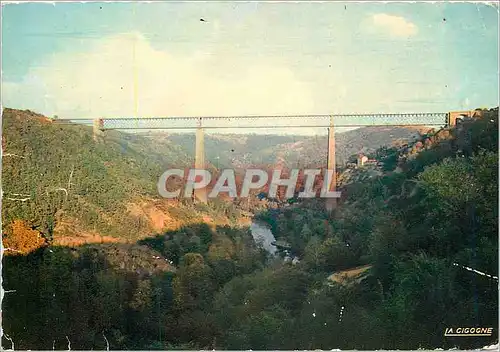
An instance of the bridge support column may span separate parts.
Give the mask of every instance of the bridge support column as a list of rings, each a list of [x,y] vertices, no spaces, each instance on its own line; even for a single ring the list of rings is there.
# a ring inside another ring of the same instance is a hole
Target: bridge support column
[[[205,169],[204,148],[204,130],[202,127],[202,118],[200,118],[198,122],[198,126],[196,131],[195,142],[195,169]],[[199,189],[194,190],[194,196],[195,200],[197,200],[202,203],[207,203],[207,188]]]
[[[330,118],[330,126],[328,129],[328,146],[327,163],[327,167],[328,171],[332,173],[332,179],[326,178],[326,181],[330,187],[330,191],[336,191],[336,172],[335,139],[335,133],[333,115]],[[326,198],[326,210],[331,211],[335,209],[337,205],[337,198]]]
[[[93,124],[93,136],[94,142],[99,142],[101,139],[103,135],[104,128],[103,127],[103,120],[101,119],[94,119]]]

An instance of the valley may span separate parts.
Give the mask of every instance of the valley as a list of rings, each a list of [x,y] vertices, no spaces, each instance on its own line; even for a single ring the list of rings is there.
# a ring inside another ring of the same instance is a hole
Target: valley
[[[365,349],[398,349],[439,346],[469,348],[485,345],[484,339],[452,340],[442,337],[443,328],[457,321],[464,326],[480,320],[482,325],[494,325],[497,319],[498,251],[497,239],[498,109],[485,110],[483,118],[467,122],[461,131],[451,128],[436,131],[407,129],[364,128],[339,134],[339,150],[346,150],[339,169],[339,189],[344,193],[337,210],[327,213],[322,199],[301,199],[294,203],[253,195],[248,199],[217,198],[204,204],[188,199],[162,199],[155,189],[158,176],[168,168],[189,168],[192,164],[194,140],[190,134],[163,134],[141,135],[110,131],[100,143],[93,140],[91,127],[76,125],[59,125],[37,113],[6,108],[3,112],[2,211],[4,257],[3,287],[6,291],[3,306],[4,346],[12,339],[18,349],[65,349],[69,340],[75,349],[80,349],[152,349]],[[279,161],[282,168],[317,167],[326,139],[296,136],[254,136],[215,135],[206,137],[207,160],[213,169],[259,166],[270,170]],[[377,160],[377,164],[349,167],[361,152]],[[453,263],[479,270],[492,275],[484,278]],[[460,136],[464,128],[471,137],[464,141]],[[496,333],[488,342],[495,343]]]

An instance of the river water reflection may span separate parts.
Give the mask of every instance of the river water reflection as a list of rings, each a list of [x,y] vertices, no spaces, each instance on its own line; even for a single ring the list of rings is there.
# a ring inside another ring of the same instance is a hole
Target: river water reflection
[[[272,244],[275,240],[274,236],[270,229],[264,224],[256,222],[252,222],[250,228],[252,236],[257,244],[262,243],[262,247],[270,254],[275,255],[278,249]]]

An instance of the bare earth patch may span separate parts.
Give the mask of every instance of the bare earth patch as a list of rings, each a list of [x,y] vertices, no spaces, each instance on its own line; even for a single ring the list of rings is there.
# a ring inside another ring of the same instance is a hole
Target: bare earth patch
[[[95,231],[83,230],[80,225],[77,219],[69,218],[66,217],[58,221],[54,230],[54,234],[52,243],[53,245],[68,246],[78,246],[93,243],[123,243],[127,242],[124,238],[120,238],[103,235]]]
[[[334,273],[328,277],[328,280],[339,283],[343,283],[348,280],[354,278],[360,278],[361,274],[363,273],[372,267],[372,265],[363,265],[365,266],[361,266],[341,271]]]

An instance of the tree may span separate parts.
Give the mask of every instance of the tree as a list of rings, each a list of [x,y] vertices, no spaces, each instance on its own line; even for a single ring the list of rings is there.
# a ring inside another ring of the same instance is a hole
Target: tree
[[[210,267],[205,263],[202,255],[197,253],[187,253],[182,260],[181,265],[173,282],[174,298],[175,307],[179,312],[185,309],[200,309],[210,307],[212,298],[216,288],[214,282],[213,273]]]
[[[10,252],[14,253],[27,254],[45,245],[46,245],[46,240],[39,231],[33,229],[28,226],[26,222],[18,219],[13,222],[10,227],[11,227],[10,231],[3,236],[3,245],[8,254]]]

